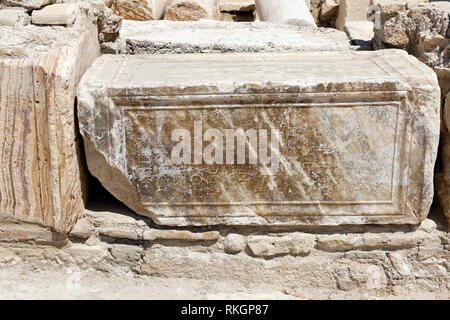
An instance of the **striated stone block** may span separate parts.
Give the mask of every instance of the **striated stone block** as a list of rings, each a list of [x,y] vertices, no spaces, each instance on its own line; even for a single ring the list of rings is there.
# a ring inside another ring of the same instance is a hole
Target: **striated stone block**
[[[28,26],[24,27],[0,27],[0,118],[0,140],[5,142],[1,145],[0,177],[3,182],[0,186],[0,215],[9,215],[27,221],[34,222],[50,226],[61,232],[68,232],[83,213],[84,208],[83,197],[83,171],[80,161],[80,147],[75,118],[75,99],[78,82],[85,71],[98,54],[97,32],[93,17],[80,14],[73,28]]]
[[[439,137],[440,92],[434,71],[402,51],[390,50],[385,52],[277,54],[128,56],[104,55],[97,60],[83,78],[78,91],[80,131],[84,139],[89,170],[114,195],[137,213],[151,217],[157,224],[178,226],[223,224],[234,225],[303,225],[418,224],[427,216],[433,197],[433,171]]]

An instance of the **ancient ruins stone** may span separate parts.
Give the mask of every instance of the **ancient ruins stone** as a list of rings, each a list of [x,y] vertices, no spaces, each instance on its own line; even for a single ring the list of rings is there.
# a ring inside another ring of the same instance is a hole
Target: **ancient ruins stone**
[[[364,49],[372,49],[370,43],[374,35],[374,25],[373,21],[368,21],[369,6],[370,0],[341,0],[340,2],[338,15],[336,21],[336,28],[346,32],[350,39],[354,41],[356,45],[363,45],[365,44],[360,42],[366,42]]]
[[[370,264],[364,264],[348,261],[348,263],[341,266],[341,268],[335,271],[336,275],[337,285],[338,289],[346,291],[354,290],[358,288],[371,289],[376,289],[381,288],[386,286],[387,282],[387,278],[382,266],[378,266]]]
[[[214,20],[218,18],[218,11],[217,2],[214,0],[171,0],[170,4],[167,8],[164,18],[165,20],[180,21],[197,21],[203,19],[212,19]]]
[[[321,21],[328,21],[334,18],[334,20],[337,16],[339,9],[339,1],[337,0],[326,0],[322,2],[321,6],[320,15],[319,17]]]
[[[375,48],[391,47],[404,49],[435,70],[440,84],[442,96],[442,105],[446,104],[445,97],[450,89],[450,33],[450,1],[441,1],[426,3],[419,1],[407,0],[391,2],[384,0],[379,3],[381,15],[381,30],[376,30],[374,42]],[[442,126],[441,138],[442,144],[442,155],[441,159],[443,171],[437,173],[436,178],[437,191],[441,207],[449,218],[450,171],[449,167],[450,159],[448,148],[450,137],[447,124]],[[445,106],[443,112],[444,116],[447,111]]]
[[[317,25],[321,27],[330,27],[335,28],[335,24],[339,8],[339,0],[313,0],[309,2],[309,9]]]
[[[421,1],[413,1],[409,0],[390,2],[384,0],[379,3],[381,18],[380,16],[381,29],[376,30],[375,35],[374,44],[376,48],[398,48],[406,50],[431,67],[449,67],[449,61],[447,56],[450,34],[448,34],[450,17],[450,2],[444,1],[425,3]]]
[[[0,26],[25,26],[29,24],[31,20],[30,16],[26,13],[25,9],[21,8],[12,8],[10,9],[6,9],[0,10]]]
[[[380,224],[418,224],[427,216],[433,197],[433,170],[438,146],[440,95],[436,75],[427,67],[402,51],[390,50],[381,52],[277,54],[127,56],[105,55],[98,59],[84,76],[78,91],[80,132],[83,136],[89,170],[118,199],[139,214],[151,217],[157,224],[177,226],[225,224],[230,225],[305,225],[314,226]]]
[[[239,234],[233,233],[232,234],[228,234],[225,238],[223,242],[225,252],[234,253],[238,253],[244,250],[246,246],[246,242],[245,237]]]
[[[255,21],[256,17],[256,9],[255,0],[218,0],[218,6],[220,13],[220,20],[225,21],[233,21],[238,22],[251,21]]]
[[[282,255],[290,254],[295,256],[299,255],[303,256],[309,254],[316,244],[316,239],[315,235],[297,233],[293,233],[288,235],[280,237],[274,236],[253,236],[248,239],[247,246],[252,254],[258,257],[265,257],[267,258]]]
[[[115,14],[125,19],[141,21],[150,20],[160,20],[164,16],[166,9],[169,0],[112,0],[111,4],[111,8]]]
[[[334,252],[356,250],[395,250],[411,248],[419,244],[422,240],[424,236],[421,232],[404,233],[398,232],[400,233],[370,233],[358,235],[352,234],[353,235],[339,234],[318,236],[317,249],[327,251]]]
[[[92,16],[80,14],[72,28],[27,26],[23,27],[0,27],[0,34],[0,116],[0,139],[5,142],[1,148],[2,157],[0,175],[3,182],[0,186],[0,215],[11,215],[23,220],[42,224],[53,227],[58,231],[68,232],[83,213],[84,207],[83,181],[85,176],[81,162],[79,140],[75,122],[75,100],[77,84],[84,72],[98,55],[97,29]]]
[[[196,241],[215,241],[219,239],[220,235],[218,231],[203,232],[197,233],[187,231],[179,230],[168,230],[152,229],[143,232],[142,239],[146,241],[165,240],[173,240]]]
[[[70,236],[79,238],[84,239],[88,239],[93,233],[94,228],[90,222],[88,218],[83,218],[78,220],[70,232]]]
[[[371,0],[340,0],[339,12],[336,23],[336,27],[340,30],[344,30],[344,27],[347,22],[364,22],[368,21],[367,18],[368,8]]]
[[[350,45],[345,33],[333,29],[301,27],[290,25],[275,24],[258,22],[248,23],[241,23],[206,21],[193,22],[165,21],[149,21],[143,22],[123,21],[119,40],[127,45],[123,53],[132,54],[153,53],[180,53],[255,52],[322,51],[350,51]]]
[[[32,13],[32,24],[55,25],[69,25],[74,23],[77,14],[78,6],[73,4],[55,4],[44,7],[42,10],[34,10]]]
[[[292,20],[299,20],[313,26],[317,26],[312,16],[308,7],[304,1],[288,0],[280,0],[276,1],[270,0],[256,0],[258,14],[261,20],[274,23],[281,23],[286,22]]]
[[[114,244],[110,250],[111,255],[116,262],[119,263],[132,264],[137,261],[141,260],[142,256],[145,250],[141,247],[131,245],[121,244]]]
[[[38,9],[47,5],[52,4],[56,2],[56,0],[2,0],[0,4],[11,7],[22,7],[28,9]]]
[[[116,40],[119,35],[120,30],[122,25],[122,18],[116,15],[112,10],[108,8],[104,8],[104,9],[100,11],[97,23],[99,33],[98,37],[101,44],[108,42],[112,42]]]

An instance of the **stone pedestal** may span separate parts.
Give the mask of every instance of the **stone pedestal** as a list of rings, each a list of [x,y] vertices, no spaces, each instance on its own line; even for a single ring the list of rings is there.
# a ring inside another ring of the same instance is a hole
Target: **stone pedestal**
[[[375,224],[417,224],[426,217],[433,198],[433,170],[438,146],[440,94],[436,76],[432,70],[404,52],[392,50],[378,53],[341,53],[269,54],[153,56],[103,56],[96,60],[81,82],[78,93],[80,130],[84,138],[88,167],[109,191],[137,213],[151,217],[158,224],[178,226],[199,225],[290,225],[319,226]]]

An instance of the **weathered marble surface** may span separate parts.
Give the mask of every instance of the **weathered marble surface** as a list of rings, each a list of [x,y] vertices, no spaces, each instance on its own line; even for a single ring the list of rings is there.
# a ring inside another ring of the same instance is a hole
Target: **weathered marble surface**
[[[135,54],[152,53],[194,53],[267,52],[312,51],[350,51],[350,45],[345,33],[332,29],[321,28],[317,29],[292,25],[275,24],[258,22],[248,23],[243,23],[208,21],[189,22],[173,21],[149,21],[143,22],[123,21],[119,39],[125,44],[124,53]]]
[[[224,21],[247,22],[255,21],[256,17],[256,7],[255,0],[218,0],[218,8],[220,15],[220,20]]]
[[[314,225],[377,224],[417,224],[426,217],[433,198],[433,169],[438,145],[440,93],[436,77],[433,71],[404,52],[391,50],[380,52],[277,54],[126,56],[105,55],[99,58],[83,77],[78,91],[80,131],[84,138],[88,167],[109,191],[137,213],[149,216],[158,224],[169,225]],[[256,130],[260,142],[264,140],[264,130],[267,130],[269,147],[265,148],[249,139],[252,151],[235,160],[233,149],[225,143],[226,129]],[[187,156],[188,148],[179,153],[181,132],[187,142],[190,133],[192,156],[181,161],[172,155]],[[207,137],[208,133],[216,135],[216,148],[212,148],[213,137]],[[224,155],[212,161],[203,155]],[[219,150],[220,132],[223,137],[223,150]]]
[[[289,0],[280,0],[276,1],[268,0],[256,0],[257,10],[261,21],[265,21],[275,23],[282,23],[291,20],[300,20],[309,25],[316,26],[315,20],[314,19],[310,12],[309,7],[305,1]]]
[[[82,214],[84,209],[83,196],[83,172],[80,168],[80,146],[75,117],[75,107],[76,87],[82,75],[99,53],[96,24],[91,10],[80,12],[74,25],[70,28],[29,26],[23,27],[0,27],[0,138],[1,143],[0,178],[0,217],[8,216],[52,227],[60,232],[68,232]]]

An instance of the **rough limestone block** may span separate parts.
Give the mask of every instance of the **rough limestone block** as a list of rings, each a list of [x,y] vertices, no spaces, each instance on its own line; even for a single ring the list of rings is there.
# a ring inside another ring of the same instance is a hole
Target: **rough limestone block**
[[[256,0],[256,2],[259,18],[260,16],[261,21],[265,21],[275,23],[281,23],[286,22],[290,20],[300,20],[304,22],[313,26],[317,26],[312,16],[308,7],[304,1],[292,0],[280,0],[276,1],[270,0]]]
[[[319,226],[375,224],[418,224],[427,216],[433,197],[433,171],[439,137],[440,93],[435,72],[402,51],[389,50],[382,52],[268,54],[200,55],[143,55],[127,56],[105,55],[97,59],[81,81],[78,92],[80,132],[83,136],[89,170],[118,199],[139,214],[151,217],[157,224],[177,226],[200,225],[298,225]]]
[[[381,29],[375,31],[374,48],[397,48],[404,49],[432,68],[437,74],[441,89],[442,105],[445,103],[444,99],[450,89],[450,62],[449,58],[450,46],[450,1],[440,1],[427,3],[417,0],[399,0],[392,2],[385,0],[379,1],[381,16]],[[443,171],[436,174],[436,183],[440,204],[445,214],[449,218],[450,190],[450,156],[448,123],[441,125],[441,138],[442,146],[441,161]],[[444,116],[447,111],[448,101],[444,110]]]
[[[119,16],[125,19],[141,21],[150,20],[158,20],[162,19],[165,13],[169,0],[113,0],[111,4],[111,9]]]
[[[350,45],[345,33],[332,29],[302,27],[284,24],[274,24],[261,22],[243,23],[208,21],[187,22],[173,21],[149,21],[143,22],[123,21],[119,39],[126,44],[125,53],[131,54],[156,53],[186,53],[251,52],[327,51],[350,51]]]
[[[30,16],[26,13],[25,9],[19,8],[12,8],[10,9],[6,9],[0,10],[0,26],[25,26],[29,24],[31,20]]]
[[[217,20],[219,15],[218,13],[217,0],[171,0],[170,4],[167,8],[164,18],[165,20],[180,21],[197,21],[203,19],[208,19]]]
[[[448,48],[450,45],[450,2],[446,1],[423,3],[416,1],[397,1],[391,4],[385,0],[379,3],[381,15],[381,29],[375,31],[374,47],[378,48],[394,48],[405,49],[410,53],[429,66],[432,67],[450,68],[450,63],[448,57]]]
[[[34,10],[32,13],[32,24],[53,25],[69,25],[74,23],[77,14],[78,6],[73,4],[55,4],[44,7],[42,10]]]
[[[72,28],[60,27],[41,27],[33,26],[0,28],[0,107],[0,140],[4,142],[1,146],[0,177],[0,215],[14,216],[22,220],[43,224],[52,227],[61,232],[68,232],[84,210],[82,184],[83,172],[80,168],[80,147],[75,122],[75,100],[77,84],[84,72],[98,55],[98,45],[96,25],[92,17],[79,16],[79,20]]]

